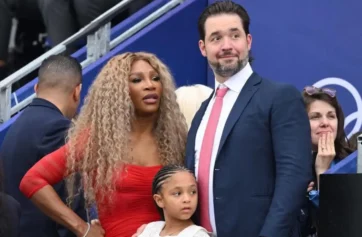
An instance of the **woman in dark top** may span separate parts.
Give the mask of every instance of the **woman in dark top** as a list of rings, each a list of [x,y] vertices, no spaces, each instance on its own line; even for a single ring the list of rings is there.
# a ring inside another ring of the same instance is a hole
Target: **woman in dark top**
[[[19,231],[20,211],[21,213],[20,205],[15,199],[3,193],[3,175],[1,161],[0,163],[0,237],[18,237],[19,235]]]
[[[349,147],[344,128],[344,123],[345,117],[336,97],[336,91],[329,88],[318,88],[311,86],[306,86],[302,94],[310,122],[311,129],[312,151],[314,163],[313,162],[314,180],[310,184],[308,188],[307,198],[305,207],[301,211],[300,219],[302,235],[303,237],[310,236],[316,236],[317,228],[317,222],[316,213],[318,209],[319,201],[319,176],[341,160],[348,156],[352,151]]]

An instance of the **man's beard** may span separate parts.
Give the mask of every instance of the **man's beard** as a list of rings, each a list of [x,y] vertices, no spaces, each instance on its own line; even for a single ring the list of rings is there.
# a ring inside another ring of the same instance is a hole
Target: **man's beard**
[[[248,55],[243,59],[239,59],[239,56],[236,63],[235,64],[223,65],[220,62],[216,61],[217,62],[208,61],[215,74],[225,78],[228,78],[234,75],[244,68],[248,62],[249,58],[249,55]]]

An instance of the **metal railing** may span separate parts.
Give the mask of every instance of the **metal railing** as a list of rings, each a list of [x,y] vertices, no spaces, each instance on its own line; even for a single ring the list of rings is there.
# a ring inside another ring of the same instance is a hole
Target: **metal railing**
[[[357,151],[358,149],[357,156],[357,173],[362,173],[362,134],[357,137]]]
[[[149,15],[120,35],[111,41],[110,38],[111,25],[110,21],[129,5],[134,0],[123,0],[87,25],[81,29],[76,33],[61,43],[57,45],[44,54],[37,58],[2,81],[0,81],[0,124],[2,124],[25,107],[36,97],[35,93],[33,94],[11,107],[11,86],[30,73],[40,67],[42,61],[49,57],[49,56],[59,54],[65,51],[69,45],[73,44],[83,37],[87,36],[87,42],[86,46],[87,50],[87,56],[85,60],[81,62],[82,68],[84,68],[91,64],[121,43],[135,34],[162,16],[186,0],[171,0],[160,8]]]

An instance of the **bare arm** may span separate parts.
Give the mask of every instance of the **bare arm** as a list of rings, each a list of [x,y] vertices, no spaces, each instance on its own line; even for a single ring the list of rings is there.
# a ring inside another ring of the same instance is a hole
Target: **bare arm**
[[[51,218],[58,223],[62,225],[70,230],[78,236],[82,236],[86,233],[88,226],[85,221],[84,221],[62,202],[58,195],[55,191],[50,185],[46,185],[46,186],[37,191],[30,199],[42,212]]]
[[[20,190],[44,213],[58,223],[69,229],[78,236],[84,236],[88,228],[88,224],[64,204],[52,186],[62,180],[66,171],[66,160],[65,156],[66,152],[66,145],[56,151],[44,157],[29,170],[23,178],[20,184]],[[104,232],[98,223],[93,225],[86,237],[92,237],[103,236]]]

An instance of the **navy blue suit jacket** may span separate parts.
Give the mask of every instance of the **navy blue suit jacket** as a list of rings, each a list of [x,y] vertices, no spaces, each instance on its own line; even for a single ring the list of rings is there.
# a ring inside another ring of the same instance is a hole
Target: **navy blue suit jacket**
[[[0,236],[9,237],[19,237],[19,226],[21,213],[21,209],[20,205],[15,199],[10,196],[0,192]]]
[[[240,93],[229,115],[224,128],[215,164],[213,186],[215,218],[218,237],[233,237],[237,236],[250,237],[280,237],[297,236],[297,216],[305,198],[308,183],[312,178],[312,168],[310,126],[300,92],[292,86],[267,80],[253,73]],[[194,118],[188,136],[186,156],[186,165],[189,169],[194,170],[195,154],[195,139],[197,131],[213,93],[209,99],[204,102]]]
[[[20,236],[23,237],[65,237],[76,236],[69,231],[58,225],[44,214],[28,199],[20,192],[19,187],[21,181],[26,172],[38,161],[43,157],[61,147],[65,142],[65,136],[70,124],[70,120],[66,118],[56,106],[44,99],[36,98],[21,114],[8,131],[0,149],[0,158],[3,163],[5,183],[5,192],[14,198],[20,203],[22,210],[22,214],[20,224]],[[74,210],[85,220],[86,214],[84,207],[84,201],[80,198],[75,203]],[[67,196],[64,181],[53,186],[61,198],[65,201]]]

